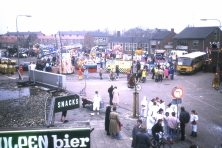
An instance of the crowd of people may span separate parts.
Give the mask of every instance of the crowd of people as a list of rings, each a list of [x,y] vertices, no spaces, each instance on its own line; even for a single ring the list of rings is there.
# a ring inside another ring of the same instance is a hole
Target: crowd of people
[[[172,145],[174,142],[174,134],[176,130],[180,131],[181,136],[180,140],[184,141],[185,139],[185,127],[190,123],[191,132],[190,136],[195,137],[197,137],[197,126],[198,116],[194,109],[189,114],[182,105],[180,108],[180,114],[177,109],[177,105],[170,103],[165,108],[165,102],[159,98],[157,96],[156,98],[151,100],[147,103],[147,98],[143,97],[141,104],[141,118],[145,117],[146,119],[146,127],[148,135],[152,135],[155,140],[156,141],[152,141],[148,140],[150,147],[153,143],[154,144],[159,142],[160,134],[160,132],[162,132],[165,139],[169,139],[169,141]],[[138,129],[140,126],[141,128],[142,120],[138,120],[137,122],[137,126],[133,129],[132,137],[133,137],[132,147],[136,148],[136,134],[139,130]]]

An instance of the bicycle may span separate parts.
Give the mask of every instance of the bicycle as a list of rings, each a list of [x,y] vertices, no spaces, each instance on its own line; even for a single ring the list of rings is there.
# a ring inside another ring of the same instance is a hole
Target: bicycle
[[[152,143],[154,144],[153,148],[171,148],[170,144],[164,139],[164,134],[165,133],[162,132],[158,133],[160,137],[159,142],[156,141],[153,136],[149,135],[151,138]]]

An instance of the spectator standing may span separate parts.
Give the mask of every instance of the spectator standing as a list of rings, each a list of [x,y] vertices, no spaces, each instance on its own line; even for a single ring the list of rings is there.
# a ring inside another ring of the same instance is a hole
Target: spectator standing
[[[180,122],[179,119],[178,120],[175,116],[175,112],[172,112],[171,116],[166,117],[165,119],[167,122],[169,129],[170,143],[173,144],[175,130]]]
[[[191,113],[190,119],[191,125],[191,136],[196,137],[197,137],[197,122],[195,121],[198,121],[198,116],[196,112],[194,111],[196,110],[192,110]]]
[[[117,137],[117,139],[120,139],[120,135],[119,126],[120,121],[118,113],[116,111],[116,105],[115,107],[114,105],[113,110],[110,114],[109,120],[110,119],[109,131],[113,139],[114,137],[115,139],[115,134]]]
[[[165,68],[164,72],[165,76],[165,80],[168,80],[169,73],[168,68]]]
[[[190,118],[190,114],[186,111],[185,110],[185,109],[182,105],[180,109],[181,109],[181,111],[179,117],[180,122],[181,134],[181,140],[184,141],[185,139],[185,126],[187,126],[188,122],[189,124]]]
[[[101,56],[100,63],[100,68],[104,69],[103,68],[103,66],[104,60]]]
[[[141,65],[139,60],[137,60],[137,62],[136,66],[137,70],[135,71],[139,71],[141,69]]]
[[[78,73],[79,78],[77,79],[82,80],[82,72],[81,68],[79,68]]]
[[[151,142],[151,140],[149,136],[146,131],[146,127],[144,126],[142,126],[140,132],[137,133],[136,138],[136,148],[149,148],[150,146],[154,146]]]
[[[96,111],[97,109],[97,114],[99,114],[100,106],[101,97],[100,96],[98,93],[98,91],[95,91],[95,94],[93,100],[93,111]]]
[[[174,78],[174,70],[172,66],[169,70],[170,78],[172,81]]]
[[[128,67],[126,70],[127,78],[127,82],[129,82],[130,76],[130,69]]]
[[[103,78],[102,77],[103,69],[101,68],[100,67],[99,74],[101,81]]]
[[[152,75],[152,79],[154,79],[155,73],[154,66],[151,70]]]
[[[119,91],[115,85],[113,92],[113,103],[116,107],[119,102]]]
[[[158,81],[161,82],[162,82],[163,78],[163,71],[160,67],[158,70]]]
[[[83,74],[84,75],[84,79],[87,79],[88,77],[88,68],[85,68]]]
[[[133,138],[132,142],[131,147],[136,148],[137,148],[136,145],[136,136],[139,131],[140,131],[140,127],[142,126],[142,120],[140,119],[137,120],[137,125],[134,126],[132,133],[132,138]]]
[[[146,69],[143,69],[142,74],[142,83],[145,83],[146,79],[147,73]]]
[[[64,122],[66,120],[67,110],[63,111],[62,110],[62,114],[60,120],[62,122]]]
[[[112,103],[113,99],[113,92],[114,88],[112,84],[111,86],[108,90],[110,101],[109,100],[110,105],[113,105],[113,101]]]
[[[107,135],[110,135],[109,129],[110,119],[109,119],[111,111],[111,106],[109,105],[106,106],[105,120],[105,129],[107,133]]]
[[[119,72],[120,74],[119,68],[118,64],[117,66],[116,64],[116,71],[115,71],[118,78],[119,78]]]

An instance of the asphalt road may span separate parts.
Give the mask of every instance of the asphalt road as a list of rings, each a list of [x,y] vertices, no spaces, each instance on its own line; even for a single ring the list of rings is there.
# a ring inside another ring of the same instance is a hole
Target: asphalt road
[[[171,101],[172,97],[171,92],[173,88],[179,86],[184,89],[184,94],[182,98],[182,102],[179,106],[184,106],[187,111],[195,110],[199,116],[199,120],[197,123],[197,131],[198,137],[190,139],[199,145],[199,146],[204,148],[208,148],[221,145],[222,133],[222,93],[217,91],[212,88],[211,84],[213,77],[214,73],[207,73],[199,72],[192,75],[175,75],[175,80],[165,80],[162,82],[155,82],[151,79],[151,75],[148,75],[146,83],[141,83],[143,89],[139,93],[140,103],[143,96],[147,96],[148,100],[157,97],[161,98],[167,104]],[[120,79],[117,81],[108,81],[108,74],[104,73],[104,79],[100,81],[98,73],[90,73],[88,78],[86,82],[87,87],[86,88],[87,96],[92,98],[97,89],[106,105],[109,101],[108,93],[107,91],[111,84],[112,85],[117,86],[120,92],[120,101],[119,106],[127,110],[132,111],[133,109],[133,94],[134,90],[127,87],[126,74],[120,74]],[[85,84],[85,80],[79,81],[77,74],[67,75],[66,89],[77,93],[83,88]],[[34,61],[36,58],[24,58],[19,61]],[[189,135],[190,133],[190,124],[186,128],[186,134]]]

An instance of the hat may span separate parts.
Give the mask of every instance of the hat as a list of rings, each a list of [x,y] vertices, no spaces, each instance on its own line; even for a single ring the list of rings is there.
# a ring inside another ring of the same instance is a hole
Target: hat
[[[136,121],[142,123],[142,121],[143,120],[139,119]]]

